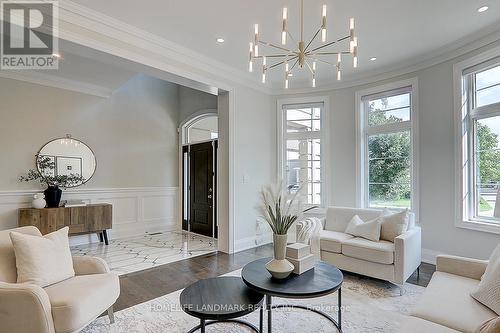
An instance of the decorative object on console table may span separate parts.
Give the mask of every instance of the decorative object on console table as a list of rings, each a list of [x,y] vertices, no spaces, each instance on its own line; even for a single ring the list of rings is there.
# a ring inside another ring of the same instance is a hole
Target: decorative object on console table
[[[92,204],[82,207],[65,207],[38,209],[28,208],[19,209],[19,226],[34,226],[38,228],[43,235],[57,230],[65,226],[69,226],[69,235],[76,235],[94,233],[98,233],[100,241],[104,241],[107,246],[109,244],[107,234],[107,230],[112,228],[112,204]]]
[[[293,243],[295,244],[287,245],[286,258],[289,262],[291,262],[294,267],[293,273],[299,275],[314,268],[316,262],[315,257],[311,252],[310,246],[305,244],[299,243]]]
[[[63,206],[68,208],[71,207],[84,207],[88,205],[82,200],[66,200],[63,205]]]
[[[259,209],[262,218],[269,224],[273,232],[274,258],[265,265],[270,274],[276,279],[285,279],[290,275],[294,268],[290,262],[286,260],[285,256],[287,241],[287,233],[289,229],[302,213],[299,197],[300,189],[294,194],[287,193],[281,181],[277,186],[266,186],[260,191],[262,203]]]
[[[58,185],[49,185],[45,191],[44,192],[47,204],[47,207],[52,208],[60,207],[59,206],[62,194],[62,190],[60,189]]]
[[[41,194],[36,194],[33,196],[32,207],[36,209],[40,209],[45,208],[46,204],[46,202],[44,198],[43,198]]]

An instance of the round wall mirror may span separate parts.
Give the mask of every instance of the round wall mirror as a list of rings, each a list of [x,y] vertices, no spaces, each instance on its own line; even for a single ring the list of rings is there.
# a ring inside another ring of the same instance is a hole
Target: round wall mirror
[[[36,166],[41,175],[46,178],[62,180],[66,187],[77,187],[89,181],[95,173],[97,162],[93,151],[83,142],[68,135],[65,137],[52,140],[43,146],[37,154],[36,162]]]

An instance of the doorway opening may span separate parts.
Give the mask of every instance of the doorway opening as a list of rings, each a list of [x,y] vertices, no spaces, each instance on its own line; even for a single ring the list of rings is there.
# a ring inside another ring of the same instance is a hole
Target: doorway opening
[[[218,116],[215,109],[198,114],[181,126],[181,130],[182,176],[182,229],[186,231],[218,239],[217,181],[218,159]]]

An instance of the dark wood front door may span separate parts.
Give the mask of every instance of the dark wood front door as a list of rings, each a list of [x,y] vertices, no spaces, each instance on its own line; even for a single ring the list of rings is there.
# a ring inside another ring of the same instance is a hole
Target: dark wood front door
[[[215,143],[208,142],[204,143],[196,144],[190,146],[190,222],[191,226],[190,229],[192,232],[208,236],[217,235],[217,230],[215,230],[214,211],[215,196],[214,179],[214,147]]]

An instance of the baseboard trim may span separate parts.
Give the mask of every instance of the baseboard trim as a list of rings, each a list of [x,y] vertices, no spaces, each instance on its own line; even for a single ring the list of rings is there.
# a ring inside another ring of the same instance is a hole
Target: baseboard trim
[[[237,240],[236,239],[234,245],[235,251],[233,252],[239,252],[253,248],[271,243],[272,243],[272,235],[271,233],[261,235],[257,235]]]

